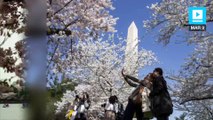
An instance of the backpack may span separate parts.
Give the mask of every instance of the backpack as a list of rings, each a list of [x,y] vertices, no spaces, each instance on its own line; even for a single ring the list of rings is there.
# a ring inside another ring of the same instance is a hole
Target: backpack
[[[118,113],[123,113],[124,112],[124,108],[122,103],[120,102],[118,102]]]
[[[119,102],[117,103],[118,107],[118,111],[116,115],[116,120],[122,120],[122,119],[124,115],[124,108],[122,103]]]
[[[152,113],[156,116],[167,115],[169,115],[173,113],[173,107],[172,100],[167,89],[167,87],[164,88],[166,88],[163,92],[158,95],[153,96],[150,98],[151,104],[151,109]],[[164,86],[166,86],[166,82],[164,79],[163,82]]]

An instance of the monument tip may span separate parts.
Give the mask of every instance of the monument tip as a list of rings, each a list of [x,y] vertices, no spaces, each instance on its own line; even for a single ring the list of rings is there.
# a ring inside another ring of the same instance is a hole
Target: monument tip
[[[130,28],[136,28],[137,29],[136,25],[134,21],[132,21],[129,27]]]

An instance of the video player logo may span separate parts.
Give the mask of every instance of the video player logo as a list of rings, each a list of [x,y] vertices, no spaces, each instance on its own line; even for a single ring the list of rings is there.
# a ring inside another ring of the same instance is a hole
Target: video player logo
[[[204,7],[190,7],[189,10],[189,24],[193,24],[200,25],[206,24],[206,8]]]
[[[193,22],[202,22],[203,20],[203,11],[201,10],[193,10],[193,16],[192,14],[193,19],[192,17]]]

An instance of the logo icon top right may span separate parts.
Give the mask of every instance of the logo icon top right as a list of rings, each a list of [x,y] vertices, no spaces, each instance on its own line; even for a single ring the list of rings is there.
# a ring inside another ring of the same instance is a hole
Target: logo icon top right
[[[189,7],[188,11],[189,13],[189,24],[203,25],[206,24],[206,8],[204,7]]]

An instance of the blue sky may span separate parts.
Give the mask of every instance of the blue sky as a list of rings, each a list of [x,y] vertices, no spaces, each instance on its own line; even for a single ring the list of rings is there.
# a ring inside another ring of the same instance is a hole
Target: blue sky
[[[154,34],[158,32],[158,28],[150,33],[145,35],[145,30],[143,27],[143,20],[151,19],[150,18],[151,14],[152,14],[150,10],[145,7],[147,6],[157,2],[156,0],[124,0],[120,1],[116,0],[113,3],[115,10],[110,13],[115,17],[118,17],[119,19],[116,26],[117,32],[118,34],[123,36],[124,37],[128,36],[127,35],[127,31],[128,27],[131,23],[133,21],[135,22],[139,31],[139,38],[141,41],[138,47],[142,47],[148,50],[152,50],[156,55],[160,63],[152,66],[146,67],[140,72],[140,77],[141,77],[145,74],[152,72],[155,67],[162,67],[167,74],[171,72],[175,72],[177,73],[180,69],[181,65],[183,65],[185,59],[193,50],[193,46],[191,45],[189,46],[184,43],[180,43],[178,44],[173,41],[177,39],[178,38],[173,36],[172,41],[169,45],[165,46],[156,42],[156,34]],[[169,118],[174,120],[174,116],[179,116],[180,112],[176,112]],[[168,83],[172,83],[172,81],[168,80],[167,81]]]
[[[147,1],[137,0],[129,1],[131,0],[125,0],[121,1],[115,0],[113,4],[116,9],[110,13],[115,17],[118,17],[119,19],[117,22],[116,28],[118,32],[117,33],[124,36],[125,38],[127,35],[127,31],[128,27],[133,20],[136,24],[139,31],[139,38],[141,41],[139,44],[139,48],[142,47],[148,50],[152,50],[156,55],[158,59],[161,62],[158,64],[156,64],[150,67],[146,67],[142,72],[141,74],[147,74],[145,73],[150,72],[156,67],[161,67],[164,69],[165,73],[176,72],[179,70],[181,65],[183,65],[185,58],[193,51],[193,47],[192,45],[188,45],[184,43],[175,43],[175,40],[177,40],[177,37],[173,37],[171,42],[169,45],[165,46],[157,42],[156,41],[156,40],[158,29],[153,30],[151,33],[147,34],[145,33],[146,31],[143,27],[143,20],[151,19],[150,18],[152,12],[148,9],[145,7],[147,6],[157,2],[156,0],[151,0]]]

